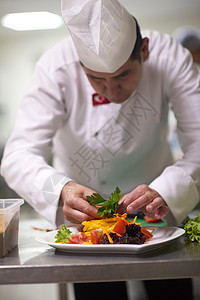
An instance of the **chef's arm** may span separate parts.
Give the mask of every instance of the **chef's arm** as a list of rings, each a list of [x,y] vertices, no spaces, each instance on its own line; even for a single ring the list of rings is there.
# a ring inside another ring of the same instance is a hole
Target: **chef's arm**
[[[39,214],[47,219],[55,225],[59,196],[63,187],[70,179],[65,174],[59,173],[48,163],[52,152],[52,141],[57,129],[61,127],[66,117],[65,109],[63,101],[62,92],[56,81],[53,74],[45,72],[40,66],[38,66],[32,84],[21,103],[18,112],[13,132],[6,145],[1,165],[1,173],[4,178],[11,189],[15,190],[18,195],[26,200]]]
[[[156,178],[151,183],[149,187],[157,191],[165,201],[170,210],[172,222],[174,218],[177,225],[181,224],[191,210],[193,210],[198,203],[200,198],[200,154],[199,156],[200,143],[200,74],[193,64],[193,61],[191,56],[187,50],[183,48],[177,43],[176,48],[177,57],[170,56],[170,49],[169,52],[169,58],[163,62],[163,80],[165,84],[164,90],[169,101],[177,121],[177,130],[179,141],[183,154],[183,158],[176,161],[173,165],[169,166]],[[170,218],[167,222],[171,222]]]
[[[200,120],[191,108],[190,108],[188,112],[182,112],[182,121],[183,119],[183,113],[187,113],[187,121],[181,124],[179,120],[179,134],[182,150],[184,154],[182,159],[177,160],[173,165],[166,168],[149,186],[150,188],[154,189],[162,196],[170,210],[172,218],[166,220],[168,224],[171,224],[174,218],[176,225],[180,225],[187,216],[195,207],[198,203],[200,198],[200,158],[199,154],[200,144]],[[198,110],[200,115],[200,103]],[[178,113],[181,113],[180,108]]]

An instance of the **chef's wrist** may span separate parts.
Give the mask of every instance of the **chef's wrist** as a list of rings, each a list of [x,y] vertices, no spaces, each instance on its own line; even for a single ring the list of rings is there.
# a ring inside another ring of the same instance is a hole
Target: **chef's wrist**
[[[58,207],[63,207],[64,203],[64,200],[66,196],[66,189],[75,184],[77,184],[73,181],[70,181],[66,183],[63,187],[61,191],[58,203]]]

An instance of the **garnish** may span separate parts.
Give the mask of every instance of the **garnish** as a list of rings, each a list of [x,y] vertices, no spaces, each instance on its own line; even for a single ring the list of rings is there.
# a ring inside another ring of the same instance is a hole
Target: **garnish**
[[[140,227],[140,223],[136,223],[137,216],[132,220],[127,219],[127,214],[125,213],[122,215],[116,214],[111,218],[105,218],[105,219],[85,221],[81,224],[85,227],[83,227],[83,231],[89,236],[94,232],[101,229],[102,231],[102,235],[98,242],[100,244],[142,244],[148,241],[153,236],[151,232],[155,229],[151,228],[144,228]]]
[[[102,196],[97,193],[92,194],[91,196],[87,196],[87,198],[91,205],[96,206],[98,206],[98,212],[97,212],[101,218],[102,217],[105,215],[109,217],[114,215],[117,211],[118,206],[119,208],[119,203],[118,203],[122,196],[121,190],[117,187],[116,187],[115,191],[110,195],[109,200],[104,199]]]
[[[65,227],[67,226],[63,225],[61,226],[63,227],[59,230],[58,231],[55,237],[56,239],[56,241],[54,242],[59,243],[64,243],[72,236],[72,232],[70,231],[71,230]]]
[[[185,234],[185,235],[188,240],[193,242],[196,241],[199,243],[200,243],[200,216],[197,217],[193,219],[189,219],[184,226]]]
[[[59,230],[55,238],[57,238],[56,242],[71,244],[81,244],[85,245],[98,244],[142,244],[147,242],[153,235],[151,232],[155,229],[151,228],[144,228],[140,227],[140,223],[136,223],[137,216],[132,220],[128,219],[126,213],[122,214],[124,215],[117,214],[109,218],[86,221],[82,223],[83,227],[82,231],[74,234],[70,233],[70,230],[68,231],[70,235],[66,234],[67,230],[64,224],[61,230]]]

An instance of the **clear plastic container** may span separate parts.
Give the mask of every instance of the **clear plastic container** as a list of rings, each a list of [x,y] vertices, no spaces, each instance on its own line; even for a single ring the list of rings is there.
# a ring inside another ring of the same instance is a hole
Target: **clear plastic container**
[[[20,206],[24,203],[24,199],[0,199],[0,257],[3,257],[9,254],[14,247],[18,245],[18,234],[19,226]]]

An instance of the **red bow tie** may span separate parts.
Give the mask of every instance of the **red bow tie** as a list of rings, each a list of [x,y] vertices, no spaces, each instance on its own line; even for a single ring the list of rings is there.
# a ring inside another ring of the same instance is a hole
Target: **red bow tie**
[[[111,102],[105,97],[98,95],[100,94],[94,93],[92,96],[93,107],[94,106],[98,105],[107,104]]]

